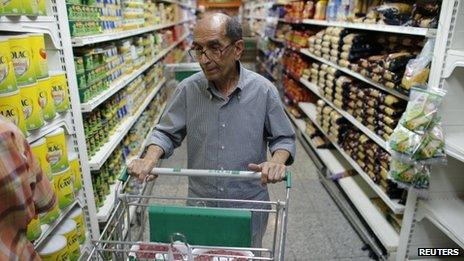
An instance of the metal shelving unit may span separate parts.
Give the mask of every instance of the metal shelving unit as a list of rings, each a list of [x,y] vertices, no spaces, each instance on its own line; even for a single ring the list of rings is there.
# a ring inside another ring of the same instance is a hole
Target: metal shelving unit
[[[177,25],[190,22],[196,19],[187,19],[185,20],[166,24],[162,24],[148,27],[112,33],[95,35],[79,37],[72,38],[72,47],[80,47],[88,45],[93,44],[116,40],[129,37],[138,35],[163,29]]]
[[[108,141],[101,147],[95,155],[91,157],[89,162],[90,170],[94,171],[100,169],[109,157],[129,131],[146,108],[160,90],[166,81],[167,80],[163,79],[157,85],[148,95],[137,111],[131,116],[122,121],[115,131],[114,131],[113,135],[109,137]]]

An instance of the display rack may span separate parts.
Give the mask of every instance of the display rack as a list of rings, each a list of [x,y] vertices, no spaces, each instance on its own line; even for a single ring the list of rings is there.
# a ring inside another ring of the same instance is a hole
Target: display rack
[[[430,195],[433,200],[427,201],[418,197],[415,190],[409,190],[406,205],[399,204],[398,200],[391,200],[382,188],[373,182],[369,175],[336,143],[330,139],[339,156],[359,175],[339,179],[337,183],[326,178],[335,170],[323,171],[320,177],[321,181],[365,241],[380,258],[392,260],[404,260],[417,258],[417,247],[443,247],[443,234],[462,249],[463,233],[459,227],[464,227],[462,216],[464,212],[464,176],[457,174],[464,164],[464,123],[462,101],[464,97],[464,44],[464,3],[452,0],[442,0],[439,27],[435,29],[377,24],[357,23],[308,19],[302,20],[277,19],[281,23],[287,23],[298,28],[305,26],[309,28],[340,27],[349,29],[396,34],[400,35],[422,36],[426,38],[437,38],[436,42],[429,80],[429,86],[441,86],[448,91],[443,106],[443,119],[448,155],[452,157],[447,166],[437,166],[432,169]],[[315,61],[328,65],[371,86],[408,102],[408,96],[396,90],[388,88],[358,73],[315,55],[307,49],[295,48],[270,36],[266,38],[276,42],[281,42],[289,49]],[[286,73],[339,113],[354,126],[383,148],[387,148],[386,141],[373,132],[345,111],[337,107],[319,92],[319,87],[304,78],[296,77],[284,69],[281,74]],[[288,113],[297,130],[308,145],[306,150],[317,166],[333,164],[322,151],[314,147],[304,134],[304,122]],[[394,214],[403,214],[402,232],[398,234],[369,199],[373,197],[380,197]],[[316,111],[314,103],[299,103],[298,107],[324,135],[324,132],[316,122]],[[424,243],[420,236],[427,237],[428,233],[437,238]],[[253,2],[245,2],[244,9],[251,9]],[[349,203],[345,204],[340,196],[340,190]],[[244,17],[257,21],[256,14]],[[363,223],[356,219],[353,213],[362,217]],[[441,231],[442,235],[437,235],[434,230]],[[429,229],[431,224],[439,228]],[[375,234],[375,239],[371,238],[370,233]],[[425,225],[424,220],[431,221]],[[380,241],[381,248],[376,244]],[[264,8],[268,5],[259,6]]]
[[[429,190],[426,197],[414,189],[410,191],[403,220],[408,226],[401,231],[400,240],[400,246],[398,252],[398,260],[410,260],[421,259],[418,255],[418,248],[435,248],[439,247],[452,248],[460,248],[462,253],[464,246],[464,193],[464,178],[461,171],[464,166],[464,120],[462,116],[464,112],[464,106],[462,102],[464,98],[464,58],[463,54],[464,32],[464,2],[455,0],[443,0],[439,26],[437,33],[437,41],[434,51],[434,56],[429,83],[429,87],[439,87],[447,92],[441,108],[441,112],[448,157],[447,166],[434,166],[431,173]]]

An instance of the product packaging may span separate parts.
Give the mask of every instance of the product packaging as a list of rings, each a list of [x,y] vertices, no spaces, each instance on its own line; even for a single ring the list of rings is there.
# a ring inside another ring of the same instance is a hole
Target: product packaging
[[[26,128],[28,131],[38,129],[44,125],[44,119],[41,107],[39,103],[39,91],[37,82],[32,84],[21,86],[20,89],[20,95],[21,105],[25,119]]]
[[[39,254],[40,258],[44,261],[56,261],[69,260],[69,258],[67,246],[67,238],[61,235],[55,235],[51,237],[45,242],[45,243],[43,247],[39,252]]]
[[[430,70],[430,64],[433,57],[433,51],[435,43],[435,39],[429,38],[422,50],[419,56],[414,59],[410,59],[406,67],[402,81],[402,88],[408,91],[414,86],[421,86],[427,83]]]
[[[72,261],[76,261],[79,259],[80,255],[79,241],[77,229],[77,225],[75,221],[71,219],[68,219],[62,223],[57,229],[56,234],[59,235],[66,237],[67,246],[67,250],[69,255],[69,260]]]
[[[0,37],[0,95],[6,93],[13,92],[17,90],[16,76],[15,75],[14,68],[11,56],[10,47],[8,37]]]

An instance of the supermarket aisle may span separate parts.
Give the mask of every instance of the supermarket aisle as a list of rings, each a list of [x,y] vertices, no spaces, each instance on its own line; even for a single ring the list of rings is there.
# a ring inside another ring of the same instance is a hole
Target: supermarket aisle
[[[289,168],[294,174],[294,186],[292,190],[289,214],[288,236],[287,241],[286,260],[369,260],[367,252],[361,250],[363,243],[322,186],[318,179],[315,167],[307,155],[302,146],[298,141],[297,146],[297,157],[295,163]],[[159,177],[151,194],[186,195],[187,189],[187,179],[178,177],[174,178]],[[162,167],[186,167],[187,158],[185,145],[177,149],[171,158],[162,162]],[[283,194],[284,189],[280,184],[270,185],[271,198],[276,199]],[[271,242],[267,234],[264,242]]]

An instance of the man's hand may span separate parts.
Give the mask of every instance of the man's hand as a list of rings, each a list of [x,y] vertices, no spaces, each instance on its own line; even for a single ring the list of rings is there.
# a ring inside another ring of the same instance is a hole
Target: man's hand
[[[157,162],[157,160],[149,159],[145,158],[139,159],[135,159],[131,161],[128,167],[128,171],[131,176],[137,177],[140,181],[144,181],[146,177],[150,174],[151,170],[156,166]],[[154,176],[149,176],[148,181],[152,180],[156,177]]]
[[[156,145],[150,145],[147,150],[145,157],[141,159],[136,159],[131,162],[128,167],[128,171],[130,175],[137,177],[139,180],[143,181],[149,175],[152,170],[156,166],[159,159],[164,153],[163,149]],[[157,176],[150,175],[148,179],[149,181],[154,179]]]
[[[281,181],[285,176],[286,170],[286,166],[283,164],[269,161],[258,164],[254,164],[252,163],[248,165],[249,170],[262,173],[261,178],[261,180],[262,184],[271,183],[275,183]]]

